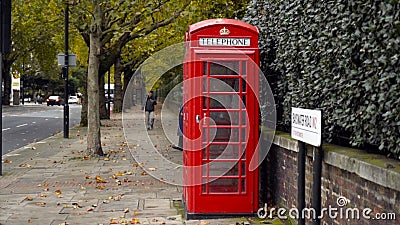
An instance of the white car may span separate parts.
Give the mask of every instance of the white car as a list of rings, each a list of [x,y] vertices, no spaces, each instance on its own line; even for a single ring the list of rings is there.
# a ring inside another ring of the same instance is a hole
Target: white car
[[[68,104],[78,104],[78,97],[76,96],[70,96],[68,100]]]

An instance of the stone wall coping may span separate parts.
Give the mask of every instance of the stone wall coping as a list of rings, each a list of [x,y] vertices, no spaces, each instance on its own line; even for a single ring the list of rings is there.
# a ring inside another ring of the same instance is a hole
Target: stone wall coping
[[[400,161],[387,158],[382,155],[373,154],[357,149],[330,144],[323,144],[324,156],[324,162],[330,165],[355,174],[367,180],[380,185],[400,192]],[[273,144],[286,149],[296,152],[298,152],[298,141],[291,138],[289,134],[281,132],[276,132],[273,140]],[[312,146],[307,146],[308,153],[312,153]]]

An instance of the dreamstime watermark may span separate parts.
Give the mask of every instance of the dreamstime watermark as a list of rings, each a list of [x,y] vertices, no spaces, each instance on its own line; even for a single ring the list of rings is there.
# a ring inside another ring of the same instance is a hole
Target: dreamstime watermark
[[[369,220],[396,220],[396,213],[389,212],[375,213],[373,216],[373,210],[370,208],[365,208],[361,209],[354,207],[346,207],[350,201],[343,196],[339,196],[336,201],[338,208],[330,205],[321,209],[319,213],[313,208],[305,208],[300,211],[296,208],[287,209],[285,208],[268,208],[267,202],[264,207],[259,209],[257,212],[257,216],[262,219],[269,218],[271,219],[276,216],[277,218],[285,220],[289,218],[298,220],[297,219],[301,218],[306,219],[322,219],[326,217],[333,219],[358,220],[362,218]]]

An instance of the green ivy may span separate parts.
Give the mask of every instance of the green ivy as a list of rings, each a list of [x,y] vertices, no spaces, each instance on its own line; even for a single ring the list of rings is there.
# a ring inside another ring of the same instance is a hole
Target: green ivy
[[[350,144],[366,148],[373,146],[384,152],[400,157],[400,4],[398,0],[385,0],[381,1],[365,0],[310,1],[298,0],[287,1],[265,0],[257,0],[249,6],[245,21],[257,26],[260,30],[261,67],[274,91],[278,114],[278,127],[290,127],[290,107],[322,108],[324,117],[324,139],[330,142],[347,138]]]

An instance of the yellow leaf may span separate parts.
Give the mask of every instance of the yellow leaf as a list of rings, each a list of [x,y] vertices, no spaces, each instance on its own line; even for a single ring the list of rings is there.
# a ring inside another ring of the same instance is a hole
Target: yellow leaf
[[[140,224],[140,223],[139,219],[135,218],[133,218],[130,222],[130,224]]]
[[[61,195],[62,194],[61,190],[56,190],[54,193],[58,195]]]
[[[19,167],[24,168],[28,168],[33,167],[29,164],[23,163],[25,164],[20,164]]]
[[[41,206],[43,207],[47,204],[45,202],[37,202],[35,203],[37,206]]]
[[[118,171],[116,175],[119,176],[124,176],[124,174]]]
[[[32,197],[28,195],[28,196],[25,197],[25,200],[30,201],[34,200],[33,199]]]

